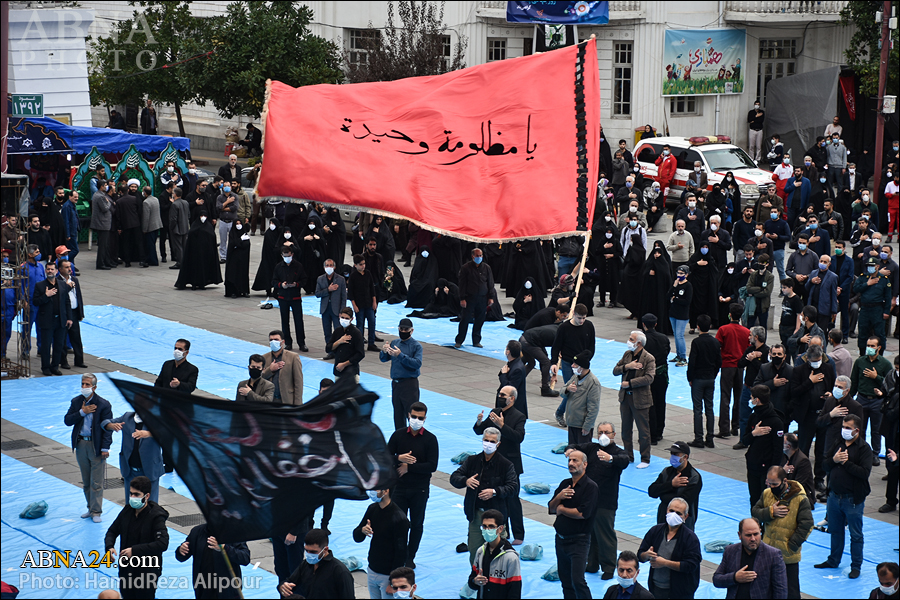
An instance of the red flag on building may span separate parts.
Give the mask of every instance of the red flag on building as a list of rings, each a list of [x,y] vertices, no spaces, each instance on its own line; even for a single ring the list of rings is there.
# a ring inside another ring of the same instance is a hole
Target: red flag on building
[[[854,75],[844,75],[840,77],[839,82],[841,90],[850,119],[855,121],[856,113],[855,88]]]
[[[595,40],[533,56],[493,62],[441,75],[374,83],[309,86],[295,89],[278,82],[269,83],[265,113],[265,160],[257,191],[259,196],[355,207],[375,213],[408,219],[428,229],[467,239],[497,241],[577,234],[589,228],[596,194],[600,117],[599,80]]]

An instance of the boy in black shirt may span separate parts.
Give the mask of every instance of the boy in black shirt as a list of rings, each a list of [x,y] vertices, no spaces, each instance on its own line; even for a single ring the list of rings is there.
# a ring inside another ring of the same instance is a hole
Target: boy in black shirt
[[[367,490],[372,503],[367,509],[358,526],[353,531],[354,542],[360,543],[369,537],[371,541],[368,556],[368,584],[370,597],[384,597],[390,585],[390,572],[405,565],[407,558],[407,535],[409,528],[409,522],[401,509],[391,502],[391,489]]]
[[[365,351],[363,337],[361,331],[351,323],[352,313],[350,307],[344,307],[339,314],[340,326],[335,329],[329,342],[326,346],[326,351],[334,355],[335,363],[333,374],[338,377],[345,373],[351,373],[358,376],[360,371],[358,365],[365,355]]]
[[[782,305],[782,311],[779,326],[779,333],[782,344],[787,348],[787,339],[797,330],[800,325],[800,316],[804,306],[802,299],[794,292],[794,280],[790,278],[786,278],[781,281],[783,298]],[[789,354],[788,359],[789,363],[793,363],[795,357]]]
[[[361,332],[367,319],[368,321],[368,351],[379,352],[379,348],[375,345],[375,341],[382,341],[375,336],[377,301],[376,287],[373,274],[366,270],[366,259],[361,255],[357,254],[353,256],[355,269],[351,272],[347,285],[347,295],[352,304],[353,310],[356,315],[356,326]]]

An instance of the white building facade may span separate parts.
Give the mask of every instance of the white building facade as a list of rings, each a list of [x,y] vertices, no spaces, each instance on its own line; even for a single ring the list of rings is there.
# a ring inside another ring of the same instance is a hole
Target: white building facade
[[[843,51],[848,47],[852,29],[838,24],[842,1],[694,1],[690,2],[626,0],[611,0],[609,25],[578,28],[579,39],[597,35],[601,93],[601,117],[605,134],[612,142],[624,137],[632,147],[637,129],[649,123],[662,133],[678,136],[729,134],[736,144],[747,145],[746,116],[758,96],[767,111],[778,111],[778,106],[765,106],[765,83],[771,79],[843,64]],[[716,96],[663,97],[661,91],[665,29],[711,29],[724,27],[746,29],[747,37],[744,93],[720,96],[717,106]],[[461,34],[467,38],[466,66],[531,54],[534,26],[506,22],[506,1],[447,1],[444,18],[453,44]],[[386,25],[387,1],[313,1],[307,3],[314,12],[313,32],[338,44],[354,60],[364,60],[355,45],[370,23],[378,29]],[[224,120],[210,107],[188,106],[182,109],[186,130],[196,148],[223,149],[225,127],[246,125],[248,119]],[[104,36],[113,22],[129,17],[134,9],[125,2],[86,1],[78,4],[97,12],[91,34]],[[227,1],[192,2],[192,9],[198,17],[225,13]],[[173,108],[159,106],[161,133],[177,133]],[[106,125],[106,108],[93,108],[94,125]]]

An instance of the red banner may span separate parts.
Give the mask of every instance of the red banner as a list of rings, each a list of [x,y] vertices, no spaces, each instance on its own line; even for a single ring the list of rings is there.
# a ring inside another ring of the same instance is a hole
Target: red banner
[[[467,239],[496,241],[573,235],[590,227],[596,193],[600,118],[599,78],[595,41],[527,57],[493,62],[441,75],[365,84],[321,85],[294,88],[271,81],[265,112],[265,158],[257,192],[261,196],[355,207],[375,213],[408,219],[428,229]],[[586,154],[586,165],[579,174],[578,152]]]
[[[842,95],[851,120],[855,121],[856,113],[855,86],[854,76],[850,75],[845,75],[840,77],[839,81]]]

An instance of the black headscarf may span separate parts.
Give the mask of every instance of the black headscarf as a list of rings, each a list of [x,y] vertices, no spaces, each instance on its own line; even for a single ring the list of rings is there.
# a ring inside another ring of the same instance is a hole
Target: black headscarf
[[[395,262],[392,261],[386,264],[386,274],[381,287],[383,296],[388,304],[398,304],[407,301],[408,291],[404,276],[400,268]]]
[[[510,326],[522,330],[529,319],[539,310],[545,308],[544,291],[540,290],[534,277],[528,277],[516,295],[513,305],[513,309],[515,313],[515,323]],[[524,297],[528,295],[531,295],[531,301],[526,303]],[[531,288],[526,288],[526,284],[530,284]]]
[[[435,284],[438,278],[438,266],[437,261],[431,254],[429,246],[424,245],[419,247],[414,265],[411,272],[408,290],[406,308],[424,308],[433,300]],[[427,257],[422,255],[427,252]]]
[[[669,300],[668,295],[673,283],[673,279],[671,271],[671,259],[662,241],[656,240],[641,270],[641,297],[638,317],[648,313],[653,314],[658,318],[658,331],[668,335],[671,331],[671,327],[668,317]]]

